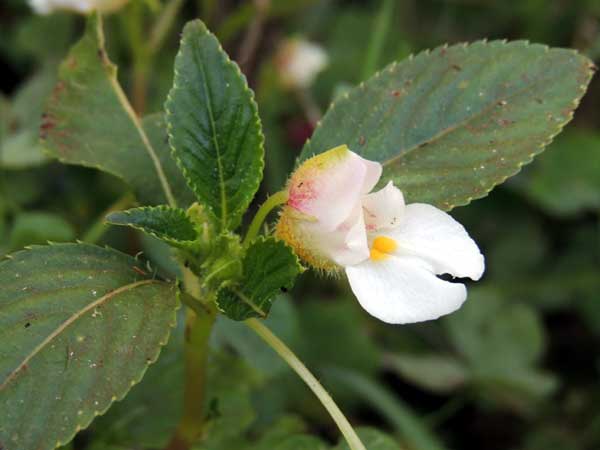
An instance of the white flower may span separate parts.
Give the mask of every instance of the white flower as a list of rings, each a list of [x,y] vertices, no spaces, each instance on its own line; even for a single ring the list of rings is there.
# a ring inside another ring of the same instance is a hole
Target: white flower
[[[290,88],[305,88],[310,86],[318,74],[327,66],[328,60],[328,56],[323,48],[315,44],[302,39],[288,39],[282,43],[277,52],[275,59],[277,70],[281,81],[284,86]]]
[[[103,12],[111,12],[123,6],[128,0],[29,0],[29,3],[36,13],[41,14],[49,14],[58,11],[71,11],[84,14],[97,10]]]
[[[354,293],[364,309],[384,322],[400,324],[430,320],[457,310],[466,299],[466,288],[464,284],[442,280],[436,275],[449,274],[456,277],[478,280],[484,272],[484,259],[477,246],[462,226],[446,213],[428,204],[405,204],[401,191],[390,182],[380,191],[369,193],[377,183],[383,170],[379,163],[365,160],[343,145],[307,160],[292,174],[288,186],[289,200],[282,210],[276,233],[293,247],[300,257],[314,267],[327,271],[344,270]]]

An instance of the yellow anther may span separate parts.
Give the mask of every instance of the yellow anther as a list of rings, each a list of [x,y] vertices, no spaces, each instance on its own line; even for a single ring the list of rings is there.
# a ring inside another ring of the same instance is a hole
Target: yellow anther
[[[374,239],[370,252],[370,258],[375,261],[385,260],[397,247],[396,241],[391,238],[384,236],[379,236]]]

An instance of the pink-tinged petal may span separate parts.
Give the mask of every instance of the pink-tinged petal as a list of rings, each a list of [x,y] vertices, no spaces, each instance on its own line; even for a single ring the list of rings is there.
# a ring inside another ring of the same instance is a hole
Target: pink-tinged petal
[[[365,223],[368,231],[384,230],[396,227],[404,214],[405,206],[404,198],[402,192],[390,181],[385,187],[378,191],[364,196],[362,202],[365,219]]]
[[[396,255],[409,255],[421,258],[429,263],[437,274],[450,274],[456,277],[468,277],[477,281],[483,274],[485,267],[484,258],[477,245],[470,237],[463,226],[446,213],[428,204],[408,204],[405,209],[402,219],[396,228],[389,230],[385,233],[397,242]]]
[[[324,231],[333,231],[346,220],[359,202],[365,190],[376,183],[375,176],[381,173],[380,164],[367,161],[349,150],[347,146],[342,145],[307,160],[296,170],[290,179],[288,188],[289,192],[288,205],[298,211],[315,218]]]
[[[463,284],[447,282],[436,277],[431,271],[431,267],[416,258],[392,256],[380,261],[367,260],[357,265],[346,267],[346,273],[353,292],[361,305],[368,313],[385,322],[393,324],[399,324],[419,322],[436,319],[457,310],[466,299],[466,289]]]

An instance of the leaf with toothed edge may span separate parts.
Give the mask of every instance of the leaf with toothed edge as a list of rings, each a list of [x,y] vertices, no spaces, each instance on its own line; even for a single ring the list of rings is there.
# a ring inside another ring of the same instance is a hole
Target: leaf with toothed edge
[[[0,438],[5,450],[50,450],[71,440],[78,431],[87,427],[96,416],[104,413],[114,401],[123,398],[132,386],[140,381],[147,367],[156,360],[176,321],[177,300],[175,284],[155,279],[138,260],[115,250],[84,244],[56,244],[47,246],[36,246],[13,254],[0,263],[0,342]]]
[[[175,61],[174,83],[166,103],[168,130],[173,154],[187,181],[202,205],[206,206],[216,222],[223,229],[236,229],[260,184],[264,164],[263,133],[254,96],[238,66],[224,52],[215,36],[211,34],[199,19],[188,23],[184,29],[179,52]]]
[[[404,192],[408,202],[430,203],[447,210],[484,196],[495,186],[515,174],[548,144],[571,118],[590,81],[594,67],[589,59],[573,50],[551,48],[522,41],[480,41],[470,44],[447,46],[421,53],[402,62],[390,65],[332,105],[302,151],[301,160],[344,143],[366,159],[382,162],[384,169],[380,187],[391,179]]]
[[[170,203],[166,189],[180,207],[186,207],[191,204],[194,198],[175,162],[171,157],[163,114],[149,115],[140,120],[132,109],[117,79],[117,67],[109,60],[104,44],[104,37],[101,18],[93,13],[88,19],[85,34],[72,48],[59,70],[59,80],[46,104],[40,133],[42,145],[46,152],[65,163],[95,168],[112,174],[122,179],[131,186],[141,203],[152,205]]]
[[[303,270],[298,258],[290,247],[283,242],[272,237],[266,238],[260,237],[249,247],[242,261],[243,269],[243,275],[239,284],[222,288],[217,294],[217,305],[222,312],[233,320],[243,320],[253,317],[265,318],[268,314],[274,299],[280,292],[291,288],[296,278]]]
[[[106,217],[106,221],[113,225],[128,226],[137,229],[155,237],[173,246],[185,249],[190,249],[193,247],[198,235],[193,223],[187,216],[184,210],[177,208],[172,208],[162,205],[163,206],[134,208],[129,210],[111,213]]]

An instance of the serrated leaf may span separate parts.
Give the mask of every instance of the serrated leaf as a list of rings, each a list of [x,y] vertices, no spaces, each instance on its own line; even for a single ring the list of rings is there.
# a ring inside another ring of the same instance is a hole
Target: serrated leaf
[[[191,188],[201,203],[209,208],[217,222],[225,229],[233,229],[237,227],[259,186],[263,168],[263,138],[260,121],[253,95],[237,65],[231,61],[218,42],[201,21],[197,20],[188,23],[184,29],[179,52],[176,58],[174,84],[166,104],[170,141],[173,153]]]
[[[197,233],[192,222],[187,216],[184,210],[177,208],[173,208],[164,206],[134,208],[129,210],[111,213],[106,218],[107,222],[114,225],[129,226],[144,232],[157,238],[172,246],[189,249],[197,238]]]
[[[142,203],[152,205],[170,203],[172,198],[181,206],[188,206],[194,199],[175,163],[170,156],[163,116],[159,114],[149,116],[140,121],[131,107],[117,80],[117,68],[108,58],[105,47],[101,19],[95,15],[89,16],[85,35],[72,49],[60,68],[58,83],[47,103],[41,133],[43,146],[51,154],[63,162],[97,168],[122,178],[131,186]]]
[[[456,45],[425,52],[398,64],[392,64],[333,104],[301,154],[301,160],[342,144],[348,144],[351,149],[366,158],[381,162],[384,167],[381,185],[391,180],[404,192],[408,201],[429,203],[446,210],[484,196],[495,186],[516,173],[548,144],[570,119],[591,78],[593,65],[590,60],[572,50],[554,49],[525,42],[481,41],[468,45]]]
[[[123,397],[141,378],[149,364],[155,361],[174,324],[177,305],[174,285],[154,279],[136,259],[116,251],[85,244],[58,244],[38,247],[16,253],[0,264],[0,342],[0,440],[6,450],[38,449],[49,450],[72,439],[76,432],[88,426],[94,417],[105,412],[112,402]]]
[[[217,295],[217,304],[220,310],[230,318],[234,320],[243,320],[253,317],[267,317],[273,300],[277,294],[292,287],[296,277],[303,270],[295,253],[283,242],[272,237],[266,238],[260,237],[248,249],[243,259],[243,276],[238,285],[222,288]]]

